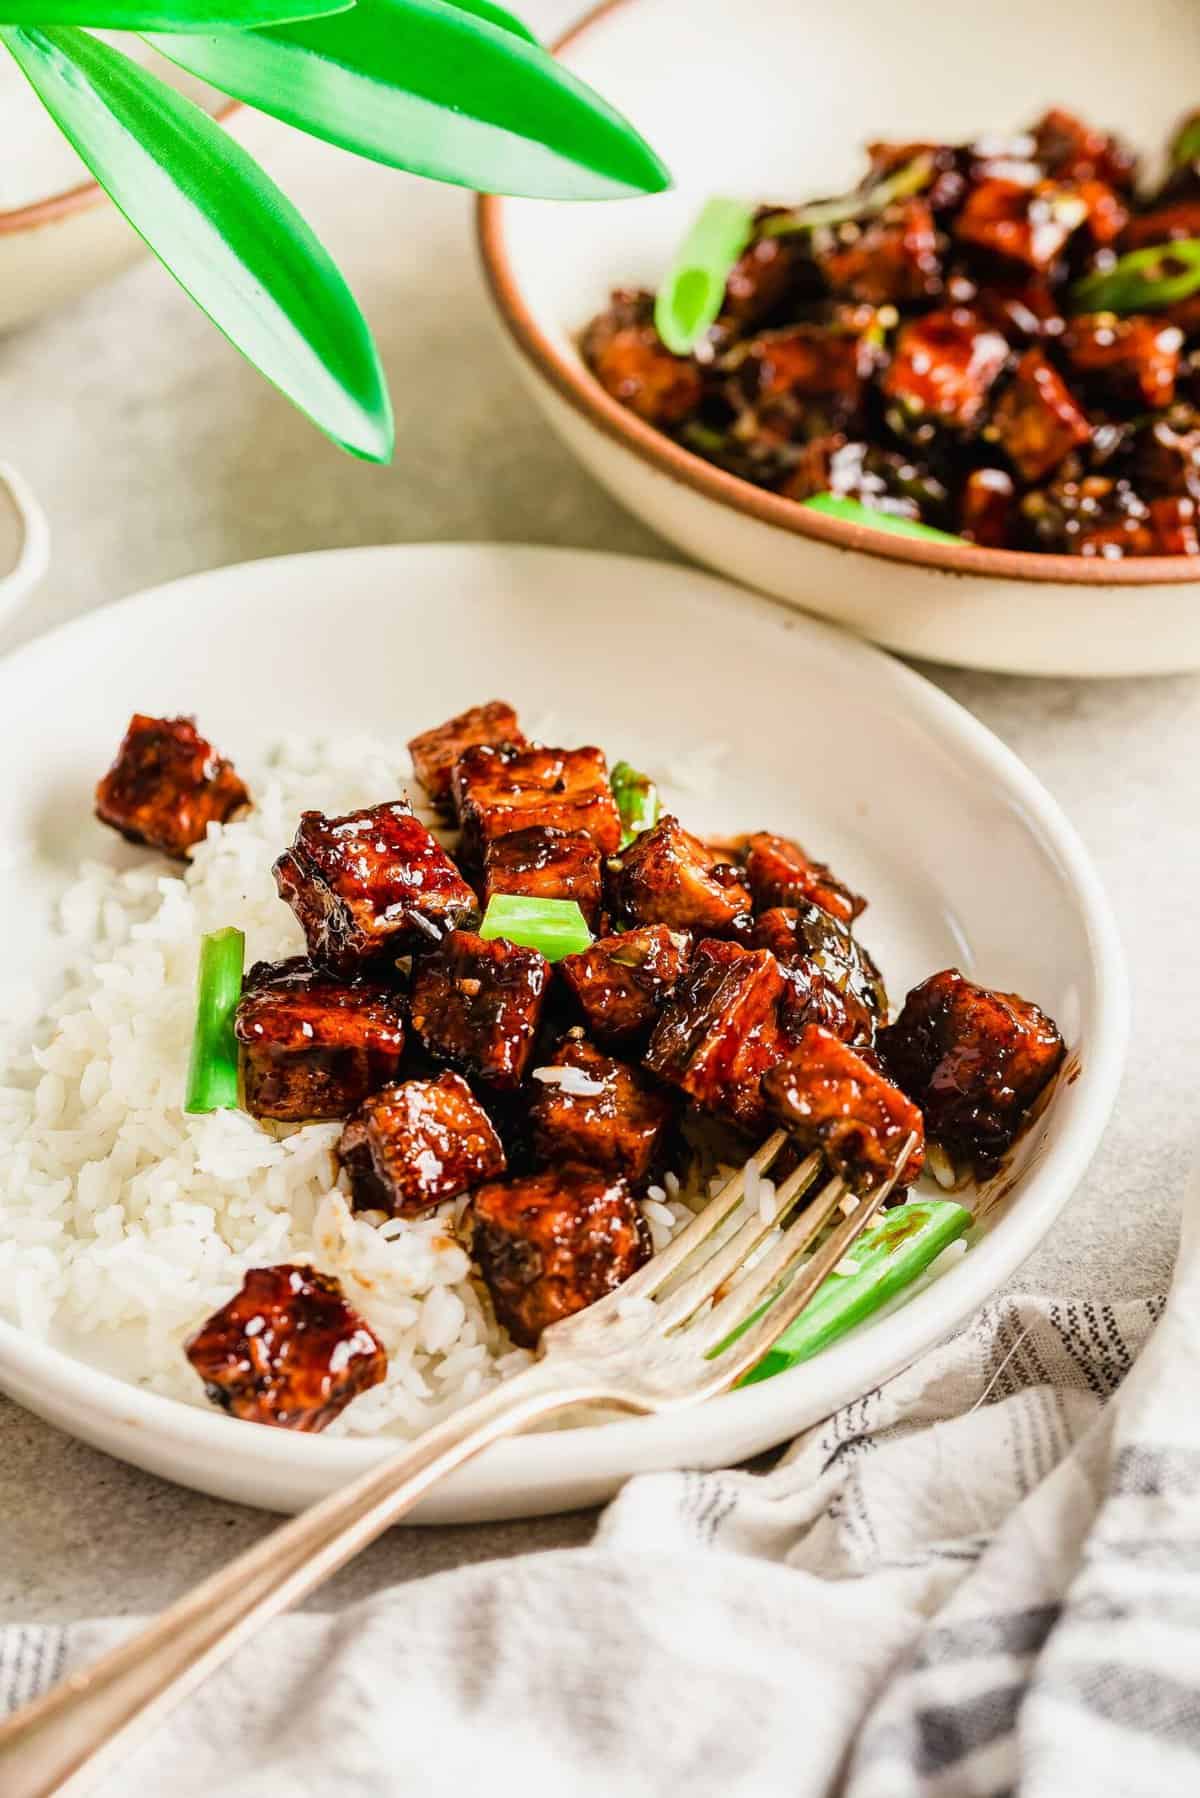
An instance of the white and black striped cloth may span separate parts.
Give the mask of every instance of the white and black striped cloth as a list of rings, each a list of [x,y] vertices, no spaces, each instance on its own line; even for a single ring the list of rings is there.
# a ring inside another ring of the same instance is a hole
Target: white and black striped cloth
[[[477,1566],[398,1588],[339,1615],[286,1618],[192,1699],[102,1792],[183,1798],[463,1798],[644,1798],[1176,1798],[1200,1795],[1200,1193],[1193,1191],[1171,1299],[1112,1307],[1020,1297],[998,1302],[948,1345],[800,1439],[772,1474],[658,1475],[634,1480],[605,1515],[592,1548]],[[0,1708],[23,1701],[111,1642],[117,1626],[0,1631]]]

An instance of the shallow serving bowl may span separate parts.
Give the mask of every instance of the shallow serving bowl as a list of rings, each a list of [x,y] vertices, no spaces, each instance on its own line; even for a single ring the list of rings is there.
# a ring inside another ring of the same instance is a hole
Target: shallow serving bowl
[[[676,1465],[724,1465],[782,1440],[885,1378],[953,1328],[1009,1278],[1053,1223],[1087,1165],[1113,1101],[1126,1035],[1125,973],[1111,916],[1086,853],[1055,803],[1022,764],[966,712],[904,666],[825,626],[688,568],[580,552],[437,545],[333,552],[243,566],[182,581],[83,619],[0,662],[0,710],[21,753],[21,778],[0,786],[0,1015],[31,1007],[53,972],[52,899],[82,859],[130,853],[91,819],[91,792],[132,709],[194,713],[225,751],[247,761],[287,732],[371,734],[396,741],[484,696],[507,696],[531,722],[552,712],[564,740],[603,743],[613,755],[650,740],[670,756],[721,743],[711,791],[695,793],[686,821],[713,834],[765,826],[799,836],[872,900],[861,929],[898,1000],[914,981],[950,964],[1036,999],[1060,1021],[1071,1054],[1050,1103],[988,1193],[967,1254],[937,1281],[805,1365],[686,1414],[551,1432],[495,1446],[441,1487],[417,1518],[461,1520],[553,1510],[599,1500],[631,1473]],[[155,1395],[114,1374],[104,1339],[43,1342],[0,1322],[0,1388],[64,1428],[135,1464],[229,1499],[294,1510],[388,1451],[385,1440],[294,1436]]]
[[[1200,41],[1193,0],[1112,0],[1099,13],[1094,0],[1013,0],[1005,7],[968,7],[951,0],[865,0],[839,9],[808,0],[609,0],[566,36],[560,54],[634,120],[672,167],[678,188],[654,200],[573,209],[491,197],[479,202],[479,228],[485,270],[499,313],[534,396],[568,445],[613,494],[665,537],[711,566],[910,655],[1004,671],[1092,676],[1161,672],[1200,666],[1200,558],[1159,558],[1113,563],[896,538],[823,516],[730,476],[664,437],[605,394],[577,354],[576,335],[616,286],[655,285],[698,205],[713,193],[784,200],[840,191],[858,179],[868,139],[968,138],[1029,123],[1051,103],[1063,104],[1157,153],[1173,121],[1200,102]]]

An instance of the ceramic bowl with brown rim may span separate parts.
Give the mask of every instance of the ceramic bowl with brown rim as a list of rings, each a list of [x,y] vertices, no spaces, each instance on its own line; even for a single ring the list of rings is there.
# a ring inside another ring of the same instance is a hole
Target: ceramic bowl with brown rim
[[[857,0],[852,8],[794,0],[608,0],[566,35],[559,54],[636,122],[671,167],[678,187],[654,199],[575,208],[488,197],[478,207],[485,273],[519,368],[553,426],[597,479],[653,529],[703,563],[909,655],[1007,672],[1086,676],[1145,674],[1200,667],[1200,558],[1087,559],[892,536],[816,512],[724,472],[657,431],[607,395],[582,362],[577,336],[617,287],[655,287],[700,203],[713,194],[794,201],[844,190],[858,180],[869,139],[970,141],[985,132],[1011,132],[1056,103],[1118,132],[1148,154],[1158,151],[1175,119],[1200,105],[1200,38],[1193,0],[1007,0],[1005,7],[964,7],[959,0]]]

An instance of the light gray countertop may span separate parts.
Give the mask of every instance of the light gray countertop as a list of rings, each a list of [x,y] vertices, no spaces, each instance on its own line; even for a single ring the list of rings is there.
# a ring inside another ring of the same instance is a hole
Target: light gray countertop
[[[51,573],[33,602],[0,633],[1,650],[116,597],[201,568],[311,548],[392,541],[501,539],[600,548],[664,557],[673,553],[608,499],[550,434],[510,372],[476,274],[468,196],[388,173],[282,131],[271,165],[342,263],[379,339],[399,415],[394,466],[376,470],[339,455],[247,367],[150,263],[52,319],[0,342],[0,453],[20,466],[48,508],[55,540]],[[1200,744],[1200,678],[1090,684],[1028,681],[928,668],[924,671],[1004,738],[1059,797],[1090,847],[1113,899],[1129,956],[1136,1005],[1129,1068],[1116,1115],[1088,1177],[1053,1236],[1021,1272],[1019,1284],[1103,1297],[1163,1290],[1176,1238],[1177,1197],[1193,1142],[1191,1075],[1200,1065],[1200,958],[1195,921],[1200,855],[1197,749]],[[269,1526],[268,1518],[174,1488],[77,1444],[0,1398],[0,1620],[51,1619],[153,1610]],[[318,1596],[318,1605],[340,1604],[380,1584],[499,1554],[585,1541],[591,1519],[578,1517],[523,1524],[392,1533]],[[572,12],[570,0],[534,0],[523,10],[549,36]]]

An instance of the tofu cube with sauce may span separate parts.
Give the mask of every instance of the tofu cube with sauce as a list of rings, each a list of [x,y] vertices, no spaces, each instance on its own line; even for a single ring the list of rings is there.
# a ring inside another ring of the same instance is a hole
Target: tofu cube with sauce
[[[901,326],[893,359],[881,385],[885,398],[897,409],[900,424],[921,424],[927,422],[961,433],[969,432],[980,422],[992,386],[1010,354],[1005,339],[966,308],[958,307],[926,314]]]
[[[661,924],[635,928],[621,934],[600,938],[588,949],[565,958],[556,965],[584,1015],[589,1031],[602,1042],[628,1043],[648,1033],[656,1019],[664,999],[679,979],[690,951],[690,938]]]
[[[486,844],[483,859],[483,902],[485,907],[497,893],[576,902],[590,929],[595,927],[603,898],[601,855],[591,837],[582,831],[566,831],[547,826],[534,826],[493,839]]]
[[[414,737],[407,743],[415,776],[433,804],[440,809],[452,809],[451,777],[454,765],[467,748],[478,745],[525,747],[526,740],[520,729],[516,712],[507,702],[494,700],[471,708],[440,725]]]
[[[487,842],[532,827],[550,827],[567,832],[585,832],[602,854],[612,854],[619,845],[622,826],[610,787],[606,758],[598,747],[563,749],[534,746],[521,749],[477,745],[467,749],[454,766],[451,786],[462,833],[463,853],[473,865],[481,861]]]
[[[648,1078],[641,1070],[602,1052],[581,1036],[567,1035],[547,1064],[533,1075],[540,1088],[530,1108],[534,1152],[541,1161],[551,1166],[576,1161],[625,1178],[633,1188],[640,1188],[662,1164],[669,1137],[679,1106],[676,1098]]]
[[[95,789],[95,815],[131,842],[146,845],[178,859],[187,859],[190,850],[204,839],[209,822],[224,823],[250,802],[249,792],[231,764],[198,731],[192,717],[158,718],[134,713],[112,765]]]
[[[610,306],[587,326],[581,345],[585,361],[605,391],[647,422],[666,428],[679,423],[697,409],[703,396],[703,377],[690,359],[673,355],[659,337],[654,324],[654,298],[649,293],[618,289],[612,294]]]
[[[624,921],[640,926],[663,924],[676,931],[690,930],[709,937],[723,936],[751,911],[751,896],[739,869],[720,861],[700,840],[686,831],[675,817],[667,815],[638,835],[611,869],[610,890],[614,908]]]
[[[467,931],[457,931],[435,952],[418,960],[414,970],[409,1009],[412,1028],[433,1058],[499,1089],[515,1089],[526,1075],[544,1009],[551,970],[541,953],[502,939],[487,940]]]
[[[398,995],[378,985],[336,982],[301,956],[277,964],[257,963],[249,970],[235,1017],[235,1035],[240,1046],[246,1110],[253,1116],[291,1122],[348,1117],[368,1095],[397,1078],[406,1037]]]
[[[310,958],[348,977],[382,961],[440,940],[450,931],[479,917],[477,897],[445,850],[415,815],[405,799],[331,818],[316,810],[302,813],[292,846],[274,864],[277,891],[294,912],[304,930]]]
[[[657,1076],[678,1087],[703,1109],[748,1131],[762,1126],[766,1110],[761,1090],[762,1076],[783,1051],[777,1011],[786,985],[773,955],[764,950],[750,950],[732,942],[704,941],[696,946],[690,965],[664,1005],[643,1063]]]
[[[1058,372],[1040,349],[1031,348],[1021,357],[1012,380],[996,403],[987,435],[994,436],[1022,480],[1031,484],[1046,478],[1071,451],[1091,440],[1091,425]]]
[[[852,1191],[861,1194],[888,1178],[910,1134],[917,1139],[900,1175],[899,1188],[915,1181],[923,1163],[924,1128],[921,1113],[905,1094],[854,1048],[817,1024],[808,1024],[787,1056],[763,1076],[763,1092],[771,1113],[789,1130],[800,1149],[821,1151],[831,1171],[840,1175]]]
[[[1089,214],[1089,200],[1072,185],[1045,180],[1032,183],[995,176],[973,185],[951,229],[958,241],[1039,273],[1048,270],[1063,250],[1072,234],[1087,222]]]
[[[771,908],[758,916],[752,946],[771,951],[788,986],[781,1002],[780,1019],[785,1036],[792,1040],[808,1023],[818,1023],[845,1041],[871,1045],[878,1023],[887,1016],[887,997],[881,976],[871,957],[851,934],[848,927],[816,904],[804,903],[795,906]]]
[[[471,1200],[474,1254],[498,1320],[518,1346],[535,1347],[545,1328],[588,1307],[623,1284],[651,1256],[650,1234],[626,1182],[596,1169],[566,1164],[511,1181],[480,1186]]]
[[[336,1279],[307,1266],[281,1265],[248,1271],[240,1291],[197,1330],[184,1346],[187,1357],[202,1380],[209,1400],[240,1419],[308,1433],[317,1433],[333,1421],[356,1396],[385,1379],[387,1366],[386,1352],[366,1322],[347,1302]]]
[[[485,1181],[505,1173],[506,1159],[500,1139],[485,1111],[460,1075],[446,1072],[434,1080],[410,1080],[373,1094],[344,1128],[337,1153],[351,1180],[356,1208],[382,1210],[394,1216],[415,1217]]]
[[[759,831],[744,839],[745,875],[751,890],[755,910],[759,911],[810,902],[849,924],[866,909],[867,900],[853,892],[835,877],[828,866],[811,859],[795,841]]]
[[[1102,313],[1073,317],[1061,339],[1062,351],[1073,377],[1096,402],[1124,410],[1154,411],[1169,407],[1173,402],[1184,336],[1177,326],[1149,316],[1118,317]]]

